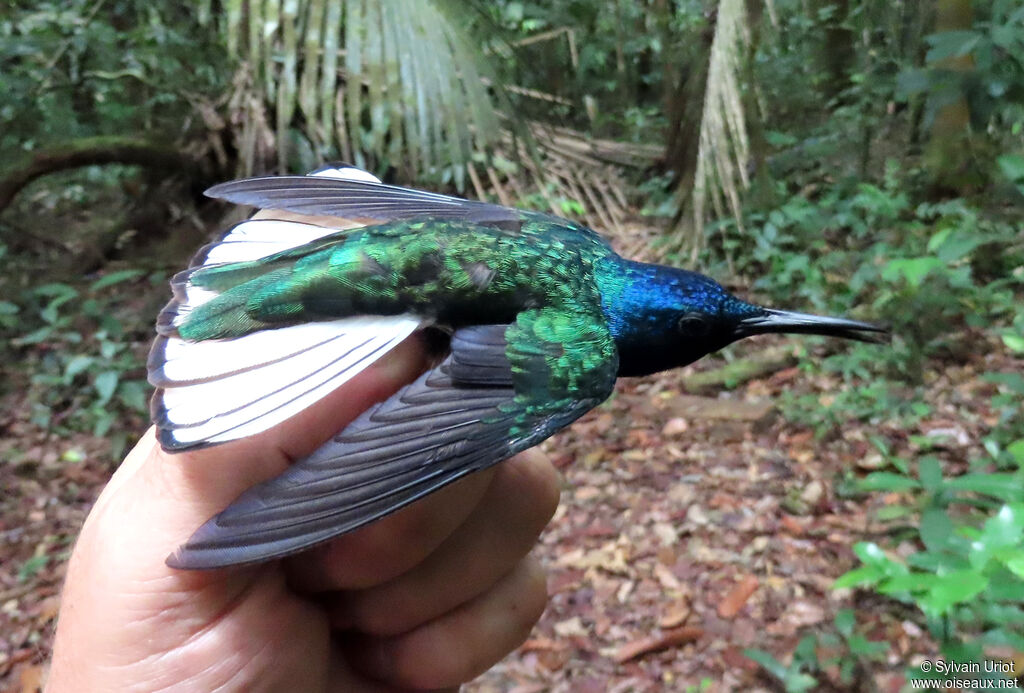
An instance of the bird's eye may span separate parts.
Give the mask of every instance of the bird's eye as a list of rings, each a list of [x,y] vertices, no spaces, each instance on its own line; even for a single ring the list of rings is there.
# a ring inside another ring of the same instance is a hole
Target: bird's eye
[[[698,313],[687,313],[680,318],[677,325],[680,332],[688,336],[693,336],[698,337],[706,335],[710,330],[710,324],[704,316]]]

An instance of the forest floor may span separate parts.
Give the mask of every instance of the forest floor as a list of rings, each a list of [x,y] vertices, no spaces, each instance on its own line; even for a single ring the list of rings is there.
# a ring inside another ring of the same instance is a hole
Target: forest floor
[[[851,549],[857,541],[884,541],[890,528],[873,520],[879,507],[901,502],[900,494],[847,494],[843,479],[877,469],[881,460],[866,437],[877,433],[904,450],[916,435],[941,441],[942,454],[952,468],[965,463],[969,447],[977,445],[981,433],[963,422],[974,418],[984,430],[990,388],[976,374],[999,365],[1000,356],[978,356],[976,362],[947,367],[932,380],[923,399],[933,406],[933,415],[907,431],[895,422],[870,425],[849,424],[822,439],[779,416],[772,402],[782,389],[817,393],[823,404],[840,384],[824,377],[810,378],[793,366],[710,400],[680,392],[681,371],[620,383],[614,398],[542,446],[560,465],[565,479],[561,506],[536,551],[549,570],[549,607],[527,643],[467,689],[476,692],[734,691],[781,690],[743,651],[747,648],[763,649],[787,664],[799,640],[809,633],[837,632],[832,622],[839,609],[856,608],[858,633],[890,645],[888,654],[873,661],[853,660],[854,680],[843,682],[841,652],[818,646],[818,662],[828,662],[814,690],[898,692],[905,684],[904,667],[937,654],[917,611],[867,593],[831,588],[834,579],[859,564]],[[903,554],[917,549],[909,545],[896,547]],[[777,344],[795,346],[797,342],[779,338]]]
[[[693,367],[646,378],[621,381],[613,398],[543,445],[564,476],[562,503],[535,551],[549,571],[550,605],[526,643],[464,690],[479,693],[774,690],[778,687],[743,650],[756,647],[787,663],[800,639],[808,633],[836,632],[832,621],[840,609],[856,607],[858,633],[891,645],[886,656],[870,661],[846,658],[819,646],[818,660],[826,663],[817,690],[898,691],[906,664],[937,653],[915,611],[864,593],[830,588],[835,579],[858,564],[851,547],[860,540],[884,540],[887,529],[873,518],[880,507],[901,502],[899,494],[849,494],[847,479],[877,469],[881,462],[868,435],[882,435],[896,451],[911,449],[917,436],[939,440],[943,459],[954,471],[984,434],[991,387],[978,374],[1007,367],[997,351],[929,369],[924,397],[932,413],[909,429],[897,421],[849,423],[824,436],[781,416],[776,403],[781,392],[811,393],[825,405],[842,383],[791,365],[717,395],[687,393],[683,383],[690,374],[723,366],[722,358],[708,358]],[[52,436],[29,423],[24,394],[14,393],[0,406],[0,690],[34,692],[45,674],[67,556],[81,523],[112,471],[108,440],[81,434],[72,439]],[[807,340],[770,337],[736,346],[737,358],[768,348],[796,353]],[[843,347],[818,341],[803,358],[820,358],[824,349]],[[844,664],[853,668],[853,682],[841,680]]]
[[[781,418],[771,401],[783,388],[829,396],[838,383],[808,377],[794,366],[711,399],[679,391],[687,370],[620,382],[615,397],[542,446],[565,475],[561,506],[535,551],[549,570],[550,603],[527,643],[465,690],[478,692],[702,690],[717,691],[752,690],[770,683],[743,649],[756,646],[785,662],[805,633],[829,630],[837,609],[856,606],[862,634],[893,645],[888,660],[864,663],[860,682],[842,685],[837,664],[829,674],[837,690],[899,691],[907,662],[936,654],[916,615],[849,590],[831,590],[833,580],[856,565],[852,544],[885,533],[872,519],[875,509],[901,498],[879,494],[842,498],[837,491],[845,470],[870,470],[878,463],[866,435],[879,432],[898,441],[940,430],[954,449],[976,444],[977,432],[965,429],[954,408],[987,407],[986,385],[975,379],[981,364],[948,368],[927,390],[937,414],[912,432],[889,425],[851,426],[823,439]],[[16,416],[4,422],[6,433],[0,455],[18,445],[24,452],[18,465],[0,464],[0,690],[33,691],[47,661],[65,563],[74,535],[112,470],[104,439],[49,439],[39,432],[18,438],[32,428]],[[797,341],[774,338],[775,348],[797,348]],[[68,460],[71,449],[82,452],[82,460]],[[701,369],[722,365],[711,358]]]

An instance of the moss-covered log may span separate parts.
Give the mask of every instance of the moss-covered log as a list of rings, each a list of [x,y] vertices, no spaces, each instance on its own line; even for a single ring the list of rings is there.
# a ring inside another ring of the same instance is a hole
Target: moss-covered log
[[[698,372],[685,376],[682,380],[683,388],[688,392],[698,392],[706,389],[726,387],[730,388],[795,364],[797,360],[792,347],[771,347],[734,361],[714,370]]]
[[[0,170],[0,212],[8,206],[21,189],[37,178],[55,172],[84,166],[115,163],[142,166],[176,172],[195,177],[201,175],[201,166],[199,162],[173,145],[130,136],[99,136],[68,140],[47,148],[27,153]]]

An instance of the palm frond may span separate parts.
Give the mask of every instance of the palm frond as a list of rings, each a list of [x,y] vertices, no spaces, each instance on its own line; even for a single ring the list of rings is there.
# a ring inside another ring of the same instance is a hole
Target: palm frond
[[[253,79],[242,82],[263,85],[263,97],[273,113],[277,131],[278,167],[282,172],[289,168],[291,134],[298,130],[309,142],[318,159],[339,153],[352,158],[354,164],[373,169],[395,167],[411,180],[426,174],[441,177],[447,170],[459,188],[463,188],[465,171],[475,152],[485,151],[500,138],[499,121],[487,86],[496,82],[461,30],[435,1],[373,0],[230,0],[225,5],[225,43]],[[240,138],[244,143],[255,139],[249,132]],[[242,155],[241,161],[256,161],[259,157]]]

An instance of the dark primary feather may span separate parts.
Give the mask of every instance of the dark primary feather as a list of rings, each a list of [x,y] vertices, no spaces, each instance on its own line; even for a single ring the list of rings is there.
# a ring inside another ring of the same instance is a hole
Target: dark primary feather
[[[261,561],[290,554],[377,520],[474,471],[486,468],[543,440],[604,400],[614,385],[614,368],[601,370],[588,385],[575,392],[556,392],[551,402],[534,402],[517,395],[516,379],[505,352],[520,353],[542,370],[553,368],[543,360],[551,348],[533,343],[506,345],[507,326],[480,326],[457,331],[452,340],[452,354],[440,365],[382,403],[369,409],[313,454],[290,467],[282,475],[250,489],[223,512],[206,523],[167,561],[173,568],[198,569]]]
[[[467,200],[440,194],[368,182],[306,176],[281,176],[245,179],[217,185],[204,192],[207,196],[235,203],[270,209],[279,209],[303,214],[369,218],[385,221],[423,217],[460,220],[490,224],[518,222],[521,217],[519,210],[483,202]]]
[[[284,474],[249,490],[226,510],[202,526],[168,562],[173,567],[197,569],[251,562],[286,555],[372,522],[483,466],[499,461],[506,442],[501,425],[488,428],[483,420],[501,416],[497,406],[511,400],[511,388],[466,390],[454,388],[445,364],[408,386],[387,401],[368,410],[316,454],[289,468]]]
[[[511,367],[505,354],[505,325],[485,325],[465,328],[457,331],[453,337],[451,346],[452,356],[449,370],[454,382],[460,385],[501,386],[511,387],[513,383]]]

